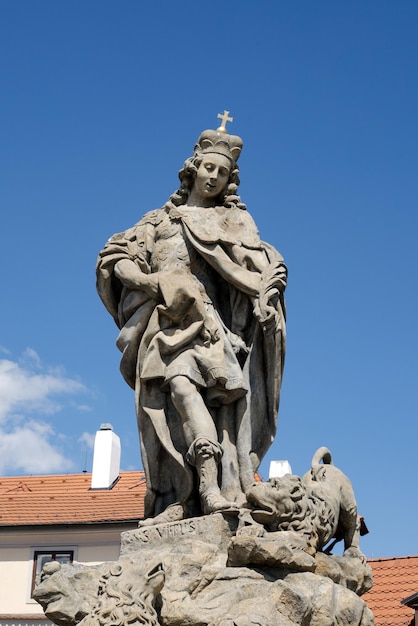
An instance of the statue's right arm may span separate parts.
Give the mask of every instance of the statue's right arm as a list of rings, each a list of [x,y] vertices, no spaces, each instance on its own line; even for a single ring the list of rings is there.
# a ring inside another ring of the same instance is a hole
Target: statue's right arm
[[[131,289],[139,290],[143,290],[152,297],[157,298],[159,293],[158,284],[158,274],[156,273],[147,274],[141,271],[135,263],[129,259],[121,259],[115,264],[114,269],[115,276],[120,280],[122,284]]]

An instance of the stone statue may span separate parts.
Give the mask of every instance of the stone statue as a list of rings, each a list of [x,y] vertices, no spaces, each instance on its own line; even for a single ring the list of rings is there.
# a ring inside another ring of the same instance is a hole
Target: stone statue
[[[360,596],[372,587],[372,572],[359,546],[361,527],[351,481],[334,465],[328,448],[320,448],[313,456],[310,469],[303,477],[288,475],[262,483],[254,481],[254,473],[274,438],[285,349],[285,312],[283,295],[286,284],[286,268],[278,251],[260,239],[254,223],[238,195],[238,159],[243,145],[239,137],[226,134],[225,123],[230,119],[225,111],[220,129],[201,133],[193,153],[179,173],[181,185],[162,208],[147,213],[134,227],[112,237],[98,257],[97,290],[120,330],[117,344],[122,353],[121,372],[135,393],[142,456],[147,482],[145,517],[136,529],[122,532],[119,560],[92,566],[46,563],[37,581],[33,595],[57,626],[198,626],[374,626],[374,617]],[[330,554],[335,542],[344,538],[343,556]]]
[[[237,194],[239,182],[237,162],[242,148],[242,139],[227,133],[223,124],[217,131],[207,130],[200,135],[193,153],[179,172],[180,187],[162,208],[147,213],[131,228],[110,238],[97,260],[97,291],[120,330],[116,345],[122,351],[121,371],[126,381],[135,391],[137,416],[142,458],[147,482],[144,525],[178,520],[197,515],[219,512],[234,514],[246,501],[245,495],[253,483],[255,472],[275,436],[279,397],[285,350],[285,311],[283,295],[287,273],[282,257],[271,245],[261,241],[254,222]]]

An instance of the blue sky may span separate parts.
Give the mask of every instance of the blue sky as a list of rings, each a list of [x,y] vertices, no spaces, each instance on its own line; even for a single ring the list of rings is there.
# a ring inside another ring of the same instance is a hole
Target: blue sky
[[[289,268],[288,305],[288,344],[277,438],[260,469],[266,478],[270,459],[288,459],[296,474],[304,474],[317,447],[329,446],[336,464],[350,476],[370,533],[361,543],[368,557],[416,554],[418,400],[417,396],[418,140],[418,4],[414,1],[259,1],[199,2],[79,0],[2,0],[0,4],[1,124],[0,151],[1,262],[0,389],[0,475],[91,471],[93,435],[102,422],[111,422],[122,441],[122,469],[141,468],[132,392],[120,377],[116,327],[96,295],[94,270],[97,254],[109,236],[134,224],[146,211],[161,206],[177,187],[177,173],[202,130],[217,127],[217,113],[227,109],[235,119],[230,131],[243,136],[240,192],[263,237],[282,251]]]

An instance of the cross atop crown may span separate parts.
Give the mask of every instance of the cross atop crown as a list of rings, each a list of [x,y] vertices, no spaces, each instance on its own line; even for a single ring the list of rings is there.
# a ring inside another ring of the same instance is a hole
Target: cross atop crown
[[[212,153],[223,155],[232,162],[235,167],[241,152],[243,144],[242,139],[238,136],[228,134],[225,127],[227,122],[232,122],[233,118],[229,116],[229,111],[225,111],[217,116],[221,121],[221,126],[214,130],[206,130],[202,132],[194,148],[194,156]]]
[[[226,124],[227,122],[231,122],[233,121],[233,117],[229,117],[229,111],[224,110],[223,114],[220,113],[216,116],[221,120],[221,124],[222,125],[217,128],[217,132],[224,133],[226,134]]]

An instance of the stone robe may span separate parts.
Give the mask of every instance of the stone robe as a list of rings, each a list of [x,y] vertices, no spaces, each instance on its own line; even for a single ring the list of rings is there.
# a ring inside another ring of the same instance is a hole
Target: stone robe
[[[186,376],[196,384],[215,423],[223,452],[219,480],[222,494],[229,500],[242,503],[261,460],[274,438],[285,349],[285,315],[283,295],[286,278],[286,270],[281,255],[271,246],[261,241],[252,218],[245,209],[220,207],[204,208],[183,206],[170,209],[165,208],[149,212],[132,228],[111,238],[99,256],[97,267],[97,284],[99,295],[121,331],[116,343],[122,352],[121,371],[128,384],[135,390],[142,459],[147,481],[145,517],[153,516],[175,503],[187,504],[192,515],[199,512],[196,471],[186,462],[187,448],[180,419],[170,399],[169,382],[176,375]],[[128,289],[115,277],[114,266],[120,259],[131,259],[144,273],[157,273],[159,292],[157,300],[139,290]]]

